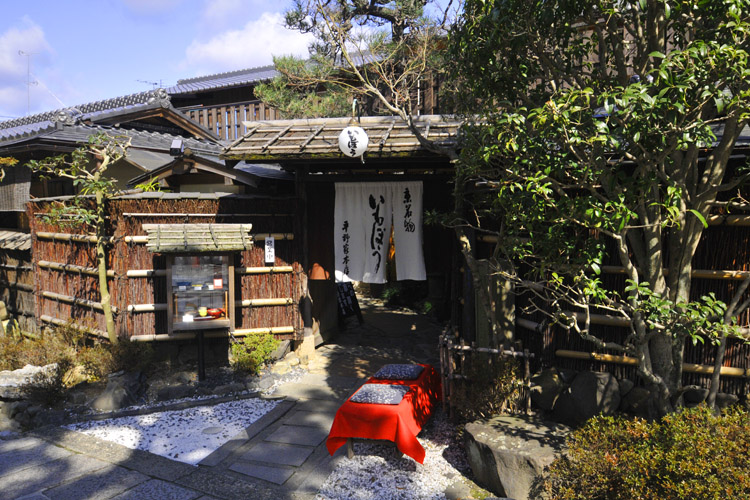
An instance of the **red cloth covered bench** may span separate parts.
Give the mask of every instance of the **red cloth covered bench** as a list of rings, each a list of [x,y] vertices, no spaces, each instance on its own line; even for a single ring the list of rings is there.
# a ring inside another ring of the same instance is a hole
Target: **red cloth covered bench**
[[[411,457],[420,464],[424,462],[425,452],[416,437],[429,418],[436,405],[441,399],[441,383],[439,373],[430,365],[419,365],[425,368],[416,380],[407,380],[377,379],[373,377],[367,380],[366,384],[392,384],[405,385],[410,388],[399,404],[381,404],[353,402],[349,397],[337,411],[326,443],[327,449],[331,455],[351,438],[387,440],[393,442],[401,452]]]

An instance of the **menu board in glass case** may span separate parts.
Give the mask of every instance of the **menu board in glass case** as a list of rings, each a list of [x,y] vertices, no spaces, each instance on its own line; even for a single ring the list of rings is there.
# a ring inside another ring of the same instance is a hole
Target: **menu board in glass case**
[[[174,255],[171,262],[171,300],[172,330],[179,330],[224,327],[229,326],[230,307],[229,309],[230,285],[229,258],[225,255]]]

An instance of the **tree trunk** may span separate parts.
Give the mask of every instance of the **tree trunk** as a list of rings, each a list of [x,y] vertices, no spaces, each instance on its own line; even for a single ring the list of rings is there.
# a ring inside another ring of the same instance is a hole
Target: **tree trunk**
[[[115,327],[111,304],[111,300],[108,288],[107,275],[106,248],[107,239],[105,214],[104,195],[99,190],[96,194],[96,209],[97,213],[96,230],[97,236],[96,251],[98,274],[100,290],[100,300],[105,319],[107,336],[112,344],[117,343],[118,339]]]

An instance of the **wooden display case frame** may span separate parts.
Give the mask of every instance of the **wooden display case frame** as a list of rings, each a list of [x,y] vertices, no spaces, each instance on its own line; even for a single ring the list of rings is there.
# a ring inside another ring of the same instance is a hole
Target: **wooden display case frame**
[[[169,335],[179,331],[212,330],[226,329],[233,332],[235,321],[235,278],[234,253],[209,253],[196,252],[184,254],[180,253],[167,255],[167,296],[168,330]],[[225,295],[226,313],[225,318],[208,320],[199,319],[189,322],[175,321],[176,301],[180,292],[184,292],[186,295],[215,294],[217,290],[199,290],[193,289],[176,292],[173,283],[173,268],[175,257],[211,257],[220,256],[226,258],[227,264],[227,283],[223,290]]]

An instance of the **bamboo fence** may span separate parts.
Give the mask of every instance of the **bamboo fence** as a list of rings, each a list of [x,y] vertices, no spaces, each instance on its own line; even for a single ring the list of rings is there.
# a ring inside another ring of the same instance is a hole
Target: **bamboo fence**
[[[596,350],[593,344],[583,339],[577,334],[546,324],[542,314],[524,315],[520,312],[528,302],[528,297],[521,293],[516,299],[517,310],[516,337],[522,341],[524,347],[539,355],[533,365],[534,369],[551,366],[576,370],[608,371],[619,378],[638,379],[635,364],[614,362],[612,356],[619,356],[623,353],[612,350]],[[692,298],[697,299],[713,292],[718,299],[728,302],[737,288],[750,270],[750,227],[733,219],[733,225],[710,225],[704,232],[693,264]],[[748,393],[748,375],[750,368],[750,345],[742,339],[731,338],[728,343],[723,366],[734,370],[723,370],[719,390],[743,397]],[[691,368],[684,370],[683,383],[689,385],[708,386],[717,348],[709,341],[696,343],[686,342],[684,354],[684,363]],[[592,320],[592,333],[607,341],[620,341],[627,333],[627,327],[610,318],[595,316]],[[609,266],[604,266],[601,278],[606,288],[622,290],[625,285],[625,276],[612,259]],[[745,311],[738,318],[738,326],[750,327],[750,311]],[[740,374],[734,376],[726,374],[736,372]],[[566,355],[571,352],[579,354]]]
[[[239,331],[272,331],[280,339],[301,339],[302,325],[298,304],[302,295],[301,284],[301,239],[292,239],[297,225],[296,200],[289,198],[258,198],[208,199],[112,199],[108,205],[109,241],[107,256],[112,304],[118,309],[115,317],[118,336],[123,339],[131,338],[161,340],[168,339],[168,320],[166,306],[168,295],[166,276],[167,259],[165,255],[149,252],[143,241],[146,234],[141,224],[202,224],[215,223],[252,224],[254,233],[281,233],[287,237],[276,241],[276,263],[265,264],[263,244],[256,244],[250,249],[234,253],[237,272],[235,286],[237,306],[233,328]],[[34,236],[34,288],[37,301],[35,313],[51,322],[70,318],[86,327],[101,331],[106,331],[103,315],[97,305],[100,300],[98,281],[96,273],[95,244],[86,231],[54,226],[45,222],[42,217],[32,216],[32,232]],[[31,202],[32,215],[48,211],[49,205]],[[246,268],[265,269],[270,271],[247,272]],[[250,301],[246,307],[241,304]]]

